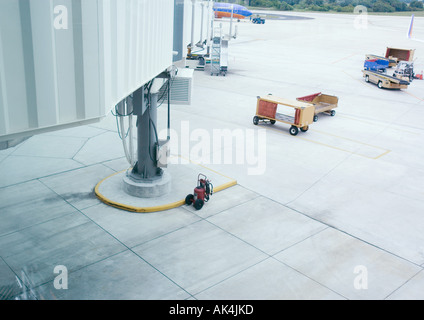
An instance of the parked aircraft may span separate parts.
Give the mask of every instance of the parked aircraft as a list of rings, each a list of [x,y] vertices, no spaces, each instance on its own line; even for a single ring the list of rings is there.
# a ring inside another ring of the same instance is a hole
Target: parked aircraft
[[[233,14],[233,18],[238,19],[243,19],[252,15],[252,12],[250,11],[245,7],[237,4],[227,3],[220,3],[215,2],[213,8],[215,15],[216,18],[231,17]]]

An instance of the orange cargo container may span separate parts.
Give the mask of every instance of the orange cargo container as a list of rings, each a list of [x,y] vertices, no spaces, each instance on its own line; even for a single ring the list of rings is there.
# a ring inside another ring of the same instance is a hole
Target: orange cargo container
[[[407,49],[393,48],[387,47],[385,57],[392,60],[396,61],[396,65],[399,61],[413,61],[414,56],[415,52],[415,49]],[[389,66],[393,66],[390,63]]]

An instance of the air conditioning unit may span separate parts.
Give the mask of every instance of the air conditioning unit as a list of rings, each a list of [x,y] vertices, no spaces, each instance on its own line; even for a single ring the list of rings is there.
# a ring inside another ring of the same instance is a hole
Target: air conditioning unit
[[[179,68],[177,73],[175,77],[170,80],[171,87],[170,88],[170,104],[185,105],[191,105],[191,99],[193,83],[193,76],[194,70],[187,68]],[[163,103],[168,103],[167,89],[168,91],[168,82],[165,82],[159,91],[159,97],[163,97]]]

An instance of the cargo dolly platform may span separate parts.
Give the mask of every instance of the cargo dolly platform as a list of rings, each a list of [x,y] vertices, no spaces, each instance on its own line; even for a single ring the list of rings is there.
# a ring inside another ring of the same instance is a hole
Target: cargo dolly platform
[[[259,121],[265,121],[275,125],[276,121],[292,125],[290,126],[289,133],[294,136],[298,134],[299,130],[305,132],[309,129],[309,125],[313,122],[315,108],[312,104],[296,100],[291,100],[277,97],[270,95],[262,97],[258,96],[257,101],[256,115],[253,118],[253,124],[258,125]],[[294,115],[278,112],[277,113],[278,106],[285,106],[293,109]]]
[[[338,97],[321,93],[321,92],[302,97],[297,98],[296,100],[305,102],[313,104],[315,108],[313,120],[314,122],[318,121],[318,114],[325,113],[333,117],[337,113],[334,109],[338,107]]]

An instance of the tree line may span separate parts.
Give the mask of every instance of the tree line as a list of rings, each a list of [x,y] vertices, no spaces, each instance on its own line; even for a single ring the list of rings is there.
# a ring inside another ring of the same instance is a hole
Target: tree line
[[[355,6],[362,5],[366,7],[369,12],[390,12],[413,11],[420,11],[424,10],[422,1],[412,0],[414,1],[407,2],[399,0],[249,0],[249,6],[272,8],[279,10],[301,10],[322,11],[353,12]]]

